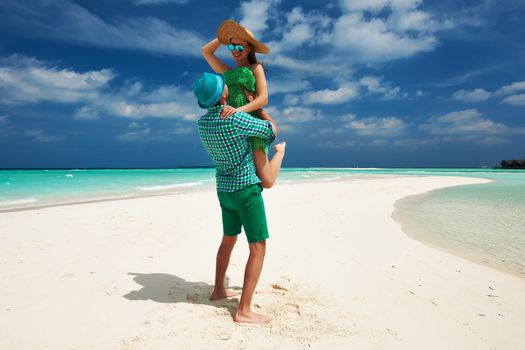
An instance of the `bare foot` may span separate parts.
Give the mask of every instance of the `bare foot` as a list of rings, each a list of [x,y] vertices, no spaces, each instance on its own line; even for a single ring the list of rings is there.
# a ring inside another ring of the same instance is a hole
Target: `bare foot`
[[[274,150],[277,152],[283,152],[284,154],[286,146],[286,142],[282,142],[280,143],[279,143],[275,145],[274,146]]]
[[[227,290],[229,291],[222,289],[224,290],[214,290],[210,296],[209,300],[210,298],[211,301],[223,299],[240,295],[240,292],[233,291]]]
[[[237,310],[236,314],[234,316],[234,321],[240,323],[251,323],[264,324],[268,323],[272,321],[271,317],[266,315],[260,314],[250,311],[245,313],[241,313],[241,312]]]

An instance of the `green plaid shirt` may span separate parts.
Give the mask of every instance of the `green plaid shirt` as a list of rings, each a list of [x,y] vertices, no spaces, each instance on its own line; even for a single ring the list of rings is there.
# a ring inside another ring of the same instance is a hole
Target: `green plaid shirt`
[[[225,119],[219,118],[223,105],[210,108],[206,114],[199,118],[198,122],[199,136],[206,150],[216,165],[216,174],[217,192],[234,192],[261,181],[256,174],[251,147],[247,138],[254,136],[263,139],[269,144],[276,138],[271,123],[253,117],[243,112],[238,112]]]

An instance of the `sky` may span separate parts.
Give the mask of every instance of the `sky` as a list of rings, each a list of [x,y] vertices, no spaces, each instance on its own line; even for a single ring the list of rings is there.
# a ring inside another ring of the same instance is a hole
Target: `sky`
[[[162,0],[107,0],[95,1],[51,0],[1,0],[0,5],[0,168],[129,168],[208,166],[212,164],[199,139],[195,121],[206,112],[199,108],[191,90],[192,82],[204,71],[211,71],[201,54],[201,47],[216,36],[217,27],[226,19],[233,19],[242,23],[271,48],[270,54],[257,56],[264,64],[268,82],[269,102],[266,108],[282,128],[278,140],[288,142],[284,167],[462,167],[497,166],[502,159],[525,159],[525,3],[521,0],[440,1],[400,0],[281,1],[277,0],[226,1]],[[217,55],[233,68],[234,62],[226,48],[220,47]]]

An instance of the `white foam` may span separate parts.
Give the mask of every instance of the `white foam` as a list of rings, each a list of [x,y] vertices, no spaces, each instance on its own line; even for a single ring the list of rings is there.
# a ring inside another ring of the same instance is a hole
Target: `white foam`
[[[34,198],[27,198],[23,199],[13,200],[4,201],[0,202],[0,206],[8,206],[15,205],[28,204],[33,203],[38,201],[38,199]]]
[[[65,177],[72,178],[75,176],[71,174],[66,174]]]
[[[202,185],[202,182],[189,182],[187,183],[182,183],[166,185],[159,185],[143,187],[138,187],[136,188],[142,190],[147,191],[154,191],[167,190],[176,188],[187,187],[191,187],[195,186]]]
[[[334,176],[336,177],[331,177],[318,179],[318,181],[330,181],[342,179],[342,177],[340,176]]]

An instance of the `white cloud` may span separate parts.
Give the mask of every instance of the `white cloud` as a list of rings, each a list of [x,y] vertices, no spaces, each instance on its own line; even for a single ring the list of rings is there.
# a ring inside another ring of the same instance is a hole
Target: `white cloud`
[[[504,95],[511,94],[512,94],[516,92],[525,90],[525,81],[520,81],[522,82],[515,82],[509,85],[506,85],[500,88],[500,89],[495,93]]]
[[[335,90],[325,89],[316,91],[306,92],[303,95],[302,100],[305,105],[320,104],[340,104],[348,101],[355,98],[359,95],[358,89],[353,85],[345,85],[347,86],[342,86]]]
[[[474,109],[465,110],[452,112],[439,116],[431,118],[428,122],[421,125],[420,129],[428,132],[433,135],[468,135],[477,136],[498,134],[502,134],[509,132],[509,128],[503,124],[494,122],[488,119],[481,118],[481,113]]]
[[[350,66],[341,63],[339,58],[336,63],[333,57],[327,58],[322,56],[307,60],[299,59],[283,55],[276,55],[272,56],[271,65],[279,67],[288,71],[300,73],[303,77],[315,76],[330,77],[330,78],[337,77],[347,77],[351,71]]]
[[[66,103],[73,103],[81,101],[87,98],[95,100],[98,96],[98,92],[106,87],[108,82],[116,76],[113,71],[109,69],[104,69],[97,71],[89,71],[82,73],[76,72],[71,69],[61,69],[54,67],[46,67],[41,61],[24,58],[17,62],[18,55],[14,55],[0,62],[0,88],[2,95],[0,102],[5,103],[31,103],[45,101],[50,101]]]
[[[432,35],[423,33],[420,35],[414,36],[396,33],[391,30],[386,22],[379,18],[374,18],[367,21],[362,14],[354,13],[341,16],[336,22],[334,29],[333,38],[336,49],[346,52],[350,55],[349,59],[356,62],[377,62],[410,57],[417,53],[433,50],[437,44],[436,38]]]
[[[382,81],[382,77],[368,76],[364,76],[366,77],[361,78],[359,82],[360,85],[366,87],[369,92],[374,93],[378,93],[382,95],[385,100],[389,100],[394,99],[400,95],[400,87],[392,87],[390,83],[385,83]]]
[[[393,145],[397,146],[406,147],[415,147],[430,146],[435,145],[439,143],[439,139],[434,137],[435,138],[412,138],[400,139],[393,142]]]
[[[133,0],[133,3],[136,5],[149,5],[166,4],[170,3],[179,4],[186,4],[190,1],[188,0]]]
[[[452,96],[453,99],[465,102],[477,102],[484,101],[490,98],[492,95],[491,93],[481,88],[480,88],[470,91],[465,90],[461,89],[461,90],[455,92]]]
[[[31,137],[34,142],[41,143],[47,143],[58,142],[64,140],[64,136],[53,135],[47,134],[44,130],[40,129],[30,129],[32,130],[27,130],[25,133],[26,136]]]
[[[145,130],[138,131],[128,132],[117,136],[116,139],[119,141],[125,142],[134,141],[145,138],[151,134],[151,130],[149,129],[143,129]]]
[[[290,12],[285,15],[286,24],[281,27],[276,29],[281,32],[281,41],[272,41],[268,43],[273,53],[278,53],[283,52],[292,53],[298,48],[302,46],[311,46],[319,44],[326,43],[332,19],[329,17],[318,12],[314,12],[304,13],[301,7],[294,7]]]
[[[297,105],[301,103],[301,96],[292,94],[286,94],[283,99],[283,104],[286,105]]]
[[[525,105],[525,94],[518,94],[516,95],[512,95],[505,98],[502,102],[505,103],[517,106],[521,106]]]
[[[479,141],[480,144],[491,145],[501,144],[505,144],[510,142],[509,140],[498,137],[485,137]]]
[[[408,127],[406,123],[400,119],[393,117],[371,117],[359,119],[351,115],[349,115],[344,117],[345,123],[342,127],[352,130],[358,134],[364,136],[383,137],[402,135]]]
[[[29,32],[36,36],[76,43],[82,43],[99,47],[135,50],[181,56],[190,56],[201,57],[200,47],[205,43],[205,39],[195,32],[181,28],[177,28],[164,21],[152,17],[132,18],[119,17],[112,22],[107,21],[74,2],[65,0],[48,2],[48,1],[29,4],[18,3],[10,6],[13,29]]]
[[[268,91],[270,95],[276,94],[289,93],[295,93],[311,88],[311,84],[308,80],[302,79],[298,79],[293,77],[287,76],[280,76],[268,80]]]
[[[100,119],[99,111],[96,109],[92,107],[88,106],[81,106],[75,110],[74,115],[75,119],[84,120],[96,120]]]
[[[100,119],[101,115],[117,116],[138,119],[149,117],[176,118],[187,120],[194,120],[203,113],[197,105],[190,89],[171,85],[164,85],[148,91],[144,90],[142,83],[138,81],[127,82],[125,86],[112,89],[109,85],[116,75],[111,69],[103,69],[98,71],[76,72],[71,69],[62,69],[55,67],[49,67],[43,62],[30,58],[15,55],[0,61],[0,103],[9,104],[22,104],[44,102],[50,102],[66,104],[80,104],[73,113],[75,119]]]
[[[240,10],[242,18],[240,21],[240,23],[247,27],[259,40],[263,31],[268,28],[267,22],[269,15],[270,10],[272,7],[280,2],[280,0],[252,0],[248,2],[242,2],[240,5]]]
[[[304,107],[297,107],[288,107],[281,110],[274,107],[270,107],[266,108],[267,112],[271,115],[277,120],[278,124],[283,123],[299,123],[308,122],[319,119],[323,117],[321,111],[312,108]]]
[[[422,2],[422,0],[342,0],[341,4],[344,10],[351,11],[368,11],[377,12],[381,10],[386,7],[391,7],[397,9],[410,9],[418,7]]]
[[[315,145],[319,148],[327,149],[340,148],[347,148],[352,147],[357,145],[357,142],[353,140],[349,140],[341,142],[335,142],[332,140],[327,140],[329,141],[322,142]]]
[[[435,19],[433,15],[420,9],[422,0],[342,0],[341,5],[344,14],[336,20],[333,32],[331,36],[337,50],[351,54],[349,59],[359,63],[382,62],[394,59],[410,57],[418,53],[433,50],[437,45],[437,39],[433,34],[440,30],[453,28],[454,24],[449,20],[441,22]]]

